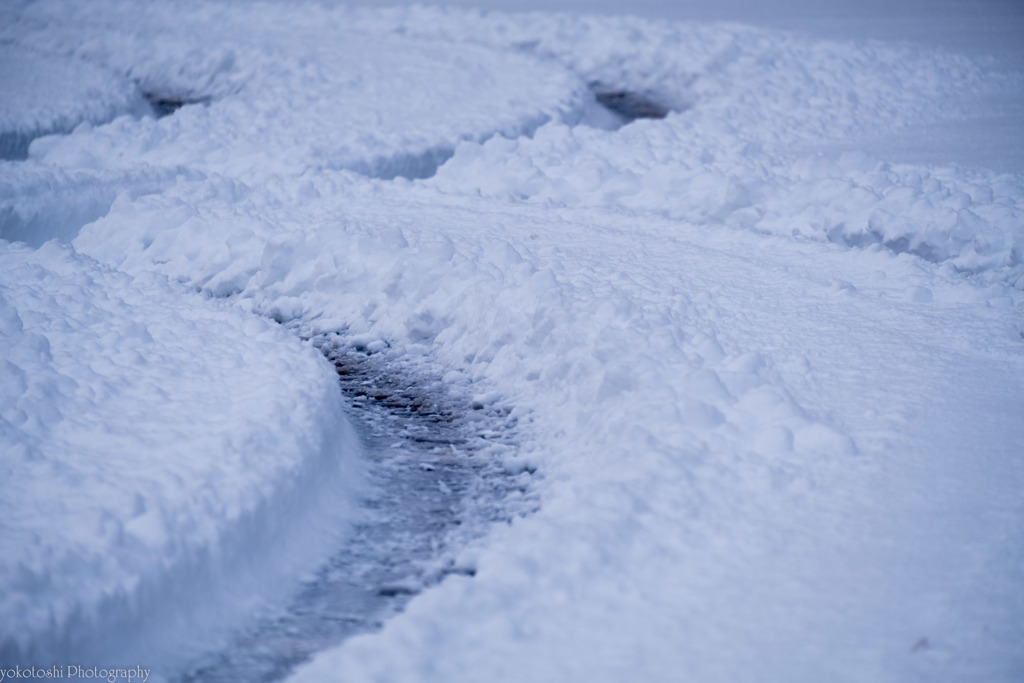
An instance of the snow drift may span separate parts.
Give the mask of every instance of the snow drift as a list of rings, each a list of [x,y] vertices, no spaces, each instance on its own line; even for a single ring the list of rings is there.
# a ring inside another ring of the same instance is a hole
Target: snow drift
[[[203,582],[179,581],[196,552],[215,583],[231,572],[207,557],[245,557],[272,535],[258,523],[249,543],[236,540],[247,516],[276,518],[330,460],[339,410],[320,361],[266,318],[310,334],[342,333],[367,348],[387,348],[479,404],[503,409],[515,421],[518,450],[503,463],[512,472],[531,472],[540,511],[494,528],[458,559],[470,576],[449,576],[381,628],[325,652],[294,676],[295,681],[441,680],[1012,680],[1021,669],[1023,425],[1022,175],[951,163],[924,165],[892,155],[877,141],[923,123],[970,125],[965,104],[987,88],[1020,88],[1020,74],[990,74],[985,61],[912,46],[827,42],[754,28],[546,14],[515,15],[430,8],[360,10],[325,6],[92,3],[28,3],[1,33],[10,45],[124,74],[146,91],[201,100],[162,118],[128,116],[33,141],[26,161],[0,164],[3,234],[37,245],[55,236],[71,247],[4,245],[9,360],[10,468],[29,484],[5,508],[46,513],[13,519],[9,557],[25,558],[2,581],[14,621],[9,652],[97,651],[77,627],[48,627],[38,596],[53,597],[62,614],[136,614],[132,596],[169,596],[145,582],[150,575],[194,600]],[[120,438],[133,453],[171,454],[147,465],[142,503],[123,492],[109,511],[96,499],[82,499],[81,526],[59,531],[69,512],[50,511],[40,462],[83,469],[91,482],[82,494],[115,488],[105,450]],[[663,119],[599,126],[593,88],[638,93],[670,111]],[[186,490],[237,478],[226,502]],[[59,552],[93,560],[61,581]],[[218,416],[248,390],[252,405],[222,426]],[[178,514],[148,527],[158,498]],[[61,350],[81,336],[89,362]],[[184,635],[172,619],[154,647]],[[77,406],[92,427],[68,431]],[[198,376],[217,379],[210,396]]]
[[[274,578],[323,555],[318,543],[344,531],[344,513],[358,480],[358,445],[347,422],[332,374],[318,353],[268,322],[172,286],[159,276],[128,277],[52,242],[35,251],[0,241],[0,290],[2,374],[0,449],[4,455],[0,547],[0,657],[5,663],[42,664],[59,660],[109,664],[143,656],[159,667],[209,644],[203,639],[221,637],[218,626],[264,602],[274,600]]]

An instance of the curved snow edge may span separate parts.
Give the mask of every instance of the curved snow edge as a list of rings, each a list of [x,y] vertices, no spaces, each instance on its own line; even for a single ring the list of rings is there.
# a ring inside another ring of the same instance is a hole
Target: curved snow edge
[[[36,251],[0,240],[0,399],[0,503],[0,665],[26,665],[73,661],[103,666],[138,663],[175,670],[228,636],[242,618],[279,605],[345,533],[363,477],[360,443],[348,419],[333,369],[316,350],[279,327],[221,301],[209,300],[152,274],[131,278],[51,241]]]
[[[69,133],[81,124],[100,125],[126,114],[134,117],[153,116],[153,110],[133,82],[111,70],[73,57],[43,52],[28,47],[0,44],[0,63],[5,64],[0,76],[0,92],[5,96],[0,105],[0,159],[18,160],[27,158],[32,141],[45,135]]]
[[[0,660],[3,664],[48,665],[56,661],[72,661],[87,666],[127,665],[144,661],[155,669],[175,670],[231,634],[231,630],[247,613],[283,599],[282,588],[296,585],[292,579],[325,559],[332,540],[345,532],[355,482],[362,479],[354,456],[362,450],[349,419],[344,415],[340,394],[324,398],[337,419],[321,437],[321,450],[304,461],[304,466],[290,481],[277,483],[274,493],[253,510],[245,512],[212,543],[184,549],[179,560],[149,575],[141,576],[132,590],[120,590],[106,595],[98,604],[81,604],[66,624],[53,623],[47,631],[17,634],[21,647],[12,634],[0,647]]]

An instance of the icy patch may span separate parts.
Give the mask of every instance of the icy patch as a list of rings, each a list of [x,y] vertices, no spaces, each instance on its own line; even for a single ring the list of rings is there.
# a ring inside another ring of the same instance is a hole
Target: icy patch
[[[200,104],[206,105],[210,102],[209,98],[198,97],[194,98],[150,92],[145,92],[141,94],[151,106],[157,118],[161,118],[172,114],[185,105]]]

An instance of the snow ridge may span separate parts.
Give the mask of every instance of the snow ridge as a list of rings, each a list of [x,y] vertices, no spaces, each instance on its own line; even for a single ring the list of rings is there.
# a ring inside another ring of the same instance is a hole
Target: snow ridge
[[[0,451],[4,452],[0,585],[4,586],[0,608],[0,661],[45,664],[60,658],[129,659],[143,655],[162,667],[179,663],[224,634],[222,629],[264,602],[274,602],[278,578],[323,556],[322,542],[343,532],[347,508],[357,484],[359,446],[344,415],[337,386],[319,354],[268,323],[227,306],[210,305],[152,275],[131,278],[51,242],[36,251],[0,241],[0,302],[3,317]]]

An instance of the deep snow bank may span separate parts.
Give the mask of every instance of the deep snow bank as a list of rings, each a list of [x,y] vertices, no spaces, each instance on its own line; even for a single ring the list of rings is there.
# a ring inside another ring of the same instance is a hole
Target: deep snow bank
[[[0,241],[0,418],[0,452],[4,474],[0,489],[0,659],[6,664],[77,662],[105,665],[125,664],[141,656],[158,667],[208,645],[234,617],[275,598],[273,578],[326,552],[312,543],[343,532],[343,514],[359,475],[355,457],[359,447],[346,420],[333,374],[316,351],[270,323],[172,286],[159,276],[129,277],[51,242],[37,251]],[[323,524],[339,525],[331,532],[317,524],[303,532],[318,504]]]

